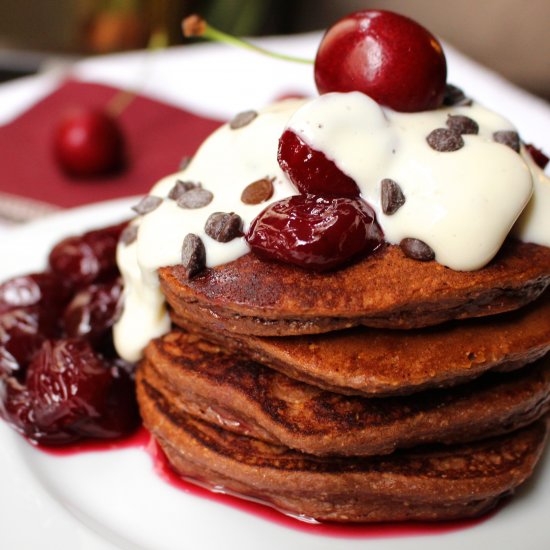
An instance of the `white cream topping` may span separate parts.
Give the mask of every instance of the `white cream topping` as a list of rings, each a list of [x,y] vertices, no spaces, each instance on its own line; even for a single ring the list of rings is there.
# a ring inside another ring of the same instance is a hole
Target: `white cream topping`
[[[363,198],[373,207],[388,242],[395,243],[406,237],[421,239],[435,251],[437,261],[456,270],[478,270],[493,258],[535,190],[535,195],[514,230],[520,238],[549,246],[550,230],[549,223],[550,181],[525,154],[520,156],[508,147],[493,141],[493,131],[515,129],[507,120],[477,104],[412,114],[397,113],[383,108],[362,93],[354,92],[346,94],[327,94],[311,100],[288,100],[264,109],[249,125],[233,130],[226,124],[211,135],[200,147],[189,166],[183,171],[165,178],[155,185],[150,194],[166,199],[158,208],[132,222],[139,225],[137,243],[119,245],[117,258],[125,283],[125,304],[123,313],[114,330],[115,344],[120,355],[130,361],[138,360],[148,340],[169,330],[169,320],[155,272],[159,267],[181,263],[182,240],[189,232],[198,235],[205,244],[207,266],[211,267],[235,260],[250,251],[243,237],[227,243],[219,243],[205,234],[205,222],[212,212],[235,212],[243,218],[245,232],[253,220],[268,204],[298,193],[277,163],[278,140],[286,128],[290,128],[312,147],[322,152],[358,184]],[[464,135],[464,148],[453,152],[436,152],[426,143],[426,136],[436,128],[445,128],[450,113],[467,115],[479,124],[479,135]],[[212,202],[201,209],[183,209],[166,197],[178,179],[198,183],[215,195]],[[384,177],[398,182],[406,198],[405,204],[391,216],[382,213],[380,189]],[[250,183],[266,177],[273,178],[274,193],[269,201],[256,205],[245,205],[240,199],[243,189]]]
[[[288,126],[314,149],[321,151],[358,184],[362,196],[374,209],[387,241],[396,244],[406,237],[418,238],[428,244],[434,251],[438,262],[457,270],[473,270],[481,268],[495,255],[532,193],[531,173],[522,158],[510,148],[494,142],[492,136],[494,131],[514,129],[507,120],[478,105],[406,114],[384,109],[366,95],[355,92],[346,94],[325,94],[301,108],[290,119]],[[462,136],[466,145],[456,152],[437,152],[428,145],[426,137],[435,128],[446,128],[447,116],[452,113],[465,115],[479,123],[479,134]],[[387,177],[398,183],[406,198],[405,204],[393,215],[383,215],[380,197],[380,181]]]
[[[529,153],[522,147],[522,153],[531,171],[534,187],[534,191],[531,199],[521,214],[512,231],[515,237],[525,242],[531,242],[550,247],[550,179],[538,165],[533,160]]]

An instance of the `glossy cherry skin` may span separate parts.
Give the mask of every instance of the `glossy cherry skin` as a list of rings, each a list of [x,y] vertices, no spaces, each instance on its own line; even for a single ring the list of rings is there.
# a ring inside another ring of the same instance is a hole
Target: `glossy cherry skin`
[[[59,166],[68,174],[75,177],[92,177],[108,173],[117,170],[123,165],[124,157],[124,138],[117,121],[105,112],[97,109],[90,109],[77,111],[66,116],[57,128],[54,137],[54,153]]]
[[[326,271],[344,264],[360,254],[365,255],[373,251],[381,245],[383,236],[371,209],[361,199],[339,198],[325,198],[312,195],[297,195],[281,200],[270,205],[254,219],[245,237],[253,252],[262,258],[294,264],[306,269],[317,271]]]
[[[29,366],[25,385],[19,383],[13,378],[5,378],[1,383],[0,413],[17,429],[33,440],[48,445],[66,444],[84,438],[113,438],[125,435],[134,429],[139,423],[132,382],[126,371],[103,361],[85,340],[69,339],[68,340],[46,341]]]
[[[40,303],[43,309],[62,306],[68,301],[68,296],[60,279],[55,275],[51,273],[34,273],[15,277],[6,281],[0,285],[0,314],[18,308],[39,305]]]
[[[306,143],[293,131],[286,129],[279,140],[278,155],[279,165],[296,187],[303,194],[312,194],[330,197],[359,197],[360,191],[354,180],[342,172],[333,161],[329,159],[321,152],[314,149]]]
[[[21,380],[24,376],[26,367],[45,340],[47,336],[53,337],[55,330],[49,330],[53,328],[46,323],[41,327],[40,318],[40,309],[36,306],[30,306],[25,308],[14,309],[0,315],[0,376],[16,376]],[[41,328],[51,332],[46,335]]]
[[[63,326],[65,334],[71,338],[85,338],[98,343],[113,325],[119,312],[122,293],[122,283],[119,278],[103,284],[93,284],[79,291],[73,298],[65,310],[63,316]]]
[[[91,283],[105,281],[111,279],[119,273],[116,263],[116,248],[121,233],[127,224],[124,223],[88,232],[80,236],[68,237],[57,244],[49,254],[49,263],[51,270],[71,288],[81,288]]]
[[[315,59],[315,80],[319,93],[359,91],[368,95],[380,104],[402,112],[415,112],[434,109],[442,104],[446,80],[446,60],[441,46],[435,37],[419,24],[404,16],[392,12],[377,10],[364,10],[348,15],[329,28],[322,40]]]
[[[35,273],[27,275],[15,277],[0,285],[0,375],[5,374],[15,375],[21,378],[24,374],[27,365],[46,338],[54,338],[60,335],[61,326],[59,320],[70,296],[60,279],[51,273]]]

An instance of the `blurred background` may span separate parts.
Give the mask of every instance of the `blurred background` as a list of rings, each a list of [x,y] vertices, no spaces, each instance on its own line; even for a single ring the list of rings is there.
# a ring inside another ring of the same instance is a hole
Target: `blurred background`
[[[144,48],[153,30],[159,33],[172,45],[183,43],[179,24],[182,17],[193,12],[200,13],[213,25],[232,34],[253,36],[307,32],[324,28],[340,17],[354,10],[368,8],[385,8],[409,15],[423,24],[435,34],[472,58],[500,73],[510,81],[550,101],[550,0],[462,0],[458,2],[444,2],[435,0],[141,0],[0,0],[0,81],[32,73],[51,63],[68,62],[77,57]]]

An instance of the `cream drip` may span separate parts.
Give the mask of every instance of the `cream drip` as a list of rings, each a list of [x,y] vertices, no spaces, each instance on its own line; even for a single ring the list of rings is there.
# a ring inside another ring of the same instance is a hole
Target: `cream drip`
[[[131,362],[138,359],[149,340],[169,330],[170,324],[156,274],[158,267],[180,264],[182,240],[189,233],[196,233],[205,243],[207,266],[211,267],[235,260],[250,250],[242,237],[227,243],[220,243],[205,235],[204,224],[212,212],[236,212],[243,219],[245,231],[253,220],[268,204],[298,193],[276,162],[278,141],[285,128],[290,128],[315,149],[321,151],[358,184],[363,198],[373,207],[388,242],[397,243],[404,237],[420,238],[434,249],[438,262],[458,270],[477,270],[491,260],[528,202],[529,206],[516,225],[515,232],[520,238],[549,246],[550,234],[548,216],[550,196],[550,181],[525,153],[520,156],[508,147],[493,142],[492,133],[499,130],[513,130],[513,126],[504,118],[480,106],[446,108],[421,113],[403,114],[384,109],[362,93],[353,92],[346,94],[326,94],[312,100],[288,100],[268,107],[246,126],[233,130],[226,124],[211,135],[200,147],[189,166],[183,171],[164,178],[153,187],[151,194],[165,199],[158,208],[134,221],[139,226],[137,241],[129,245],[119,244],[117,258],[125,283],[125,304],[123,313],[114,330],[115,344],[120,355]],[[467,115],[479,124],[479,135],[464,135],[465,147],[455,152],[436,152],[427,145],[426,137],[434,128],[443,128],[450,113]],[[208,206],[197,209],[183,209],[166,197],[178,179],[200,183],[215,196]],[[379,182],[389,177],[399,184],[406,198],[405,204],[391,217],[382,213]],[[249,183],[265,177],[274,178],[274,193],[269,201],[258,205],[246,205],[240,201],[241,192]]]
[[[538,165],[533,160],[528,152],[522,146],[522,154],[531,171],[534,187],[534,191],[531,199],[520,216],[513,229],[514,236],[525,242],[531,242],[550,247],[550,179]]]

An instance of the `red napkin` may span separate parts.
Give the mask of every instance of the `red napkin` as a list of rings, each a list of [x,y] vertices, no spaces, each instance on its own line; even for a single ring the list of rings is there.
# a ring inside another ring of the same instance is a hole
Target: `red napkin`
[[[204,139],[220,125],[221,121],[205,118],[145,97],[137,96],[121,114],[118,119],[126,138],[128,165],[126,169],[113,176],[91,179],[72,179],[64,175],[55,163],[52,153],[52,133],[66,111],[81,107],[104,107],[119,91],[108,86],[71,81],[67,81],[57,90],[9,124],[0,128],[0,191],[20,195],[65,207],[69,207],[136,194],[145,194],[158,179],[177,170],[183,157],[193,154]]]

